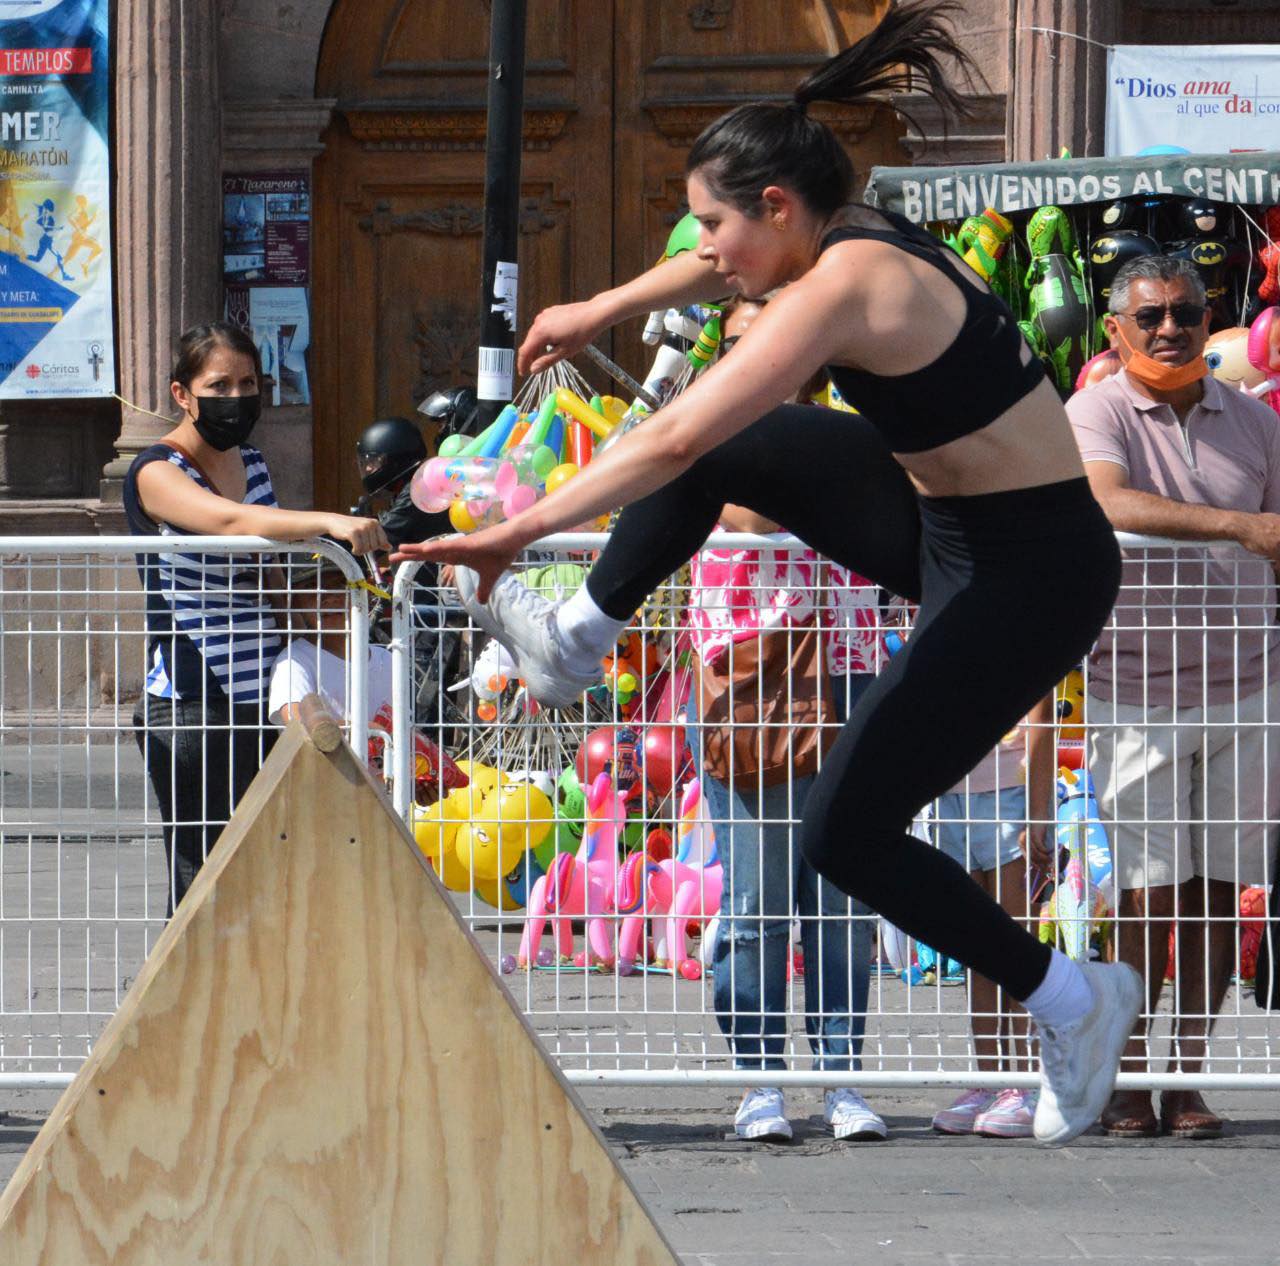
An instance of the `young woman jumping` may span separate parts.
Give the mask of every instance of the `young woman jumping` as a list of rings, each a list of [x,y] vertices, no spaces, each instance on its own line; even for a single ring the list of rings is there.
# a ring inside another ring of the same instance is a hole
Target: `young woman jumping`
[[[537,317],[518,355],[522,372],[538,371],[579,350],[606,326],[650,310],[739,293],[757,297],[782,287],[742,339],[735,354],[591,464],[564,488],[508,522],[474,535],[402,547],[401,556],[458,564],[458,586],[476,621],[513,651],[530,692],[553,707],[600,678],[600,660],[647,594],[699,548],[728,500],[767,516],[840,565],[921,603],[910,642],[858,700],[804,805],[802,849],[815,870],[911,935],[998,983],[1035,1017],[1041,1036],[1041,1087],[1034,1132],[1042,1142],[1064,1142],[1090,1127],[1109,1098],[1121,1051],[1140,1007],[1140,979],[1123,964],[1078,964],[1034,940],[949,857],[907,833],[915,812],[959,781],[1091,647],[1117,596],[1120,562],[1114,535],[1089,490],[1064,410],[1006,306],[946,247],[903,217],[851,203],[855,172],[833,132],[806,112],[811,101],[858,102],[920,84],[945,107],[961,105],[942,75],[940,57],[969,62],[943,21],[957,6],[945,0],[894,6],[874,31],[803,80],[790,103],[740,105],[698,137],[687,162],[689,206],[701,225],[700,247],[583,303],[551,308]],[[561,605],[529,593],[506,569],[525,545],[622,505],[627,507],[582,590]],[[782,403],[823,365],[860,416]]]

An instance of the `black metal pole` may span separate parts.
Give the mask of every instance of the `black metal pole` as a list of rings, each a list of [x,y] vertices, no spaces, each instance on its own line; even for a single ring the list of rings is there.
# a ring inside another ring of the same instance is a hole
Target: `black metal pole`
[[[477,390],[482,415],[480,425],[486,425],[513,396],[518,284],[517,258],[522,136],[527,0],[492,0],[488,87],[482,281]]]

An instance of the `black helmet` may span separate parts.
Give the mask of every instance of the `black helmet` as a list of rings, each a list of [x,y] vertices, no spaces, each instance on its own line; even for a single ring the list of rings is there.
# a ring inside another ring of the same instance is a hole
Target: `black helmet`
[[[1105,311],[1109,300],[1112,281],[1122,266],[1139,257],[1161,253],[1158,243],[1148,235],[1130,230],[1120,230],[1094,239],[1089,248],[1089,274],[1096,311]]]
[[[478,401],[475,393],[471,388],[463,386],[436,391],[418,406],[418,411],[438,423],[436,443],[451,433],[475,434],[478,417]]]
[[[427,448],[419,429],[414,423],[404,417],[391,417],[376,421],[366,428],[357,441],[357,459],[363,486],[367,494],[373,495],[395,481],[408,475],[427,457]]]

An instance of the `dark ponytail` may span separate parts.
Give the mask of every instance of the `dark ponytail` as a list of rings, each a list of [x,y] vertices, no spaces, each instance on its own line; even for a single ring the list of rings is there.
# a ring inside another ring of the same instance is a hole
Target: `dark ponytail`
[[[948,112],[962,116],[967,110],[965,101],[948,82],[941,59],[951,59],[969,82],[982,78],[970,57],[956,42],[948,20],[963,9],[957,0],[909,0],[892,5],[874,30],[812,72],[796,88],[792,102],[783,105],[760,102],[737,107],[708,126],[695,141],[685,166],[688,173],[697,171],[714,196],[752,217],[762,214],[762,189],[773,183],[793,188],[816,213],[828,217],[853,198],[855,173],[847,154],[831,128],[806,114],[810,102],[864,103],[886,99],[890,93],[921,90]]]

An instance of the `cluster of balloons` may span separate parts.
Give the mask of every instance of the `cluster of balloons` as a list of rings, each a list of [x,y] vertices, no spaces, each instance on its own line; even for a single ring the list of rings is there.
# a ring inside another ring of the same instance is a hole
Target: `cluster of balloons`
[[[434,804],[413,809],[412,828],[416,842],[446,887],[456,892],[474,890],[481,899],[499,909],[510,910],[522,908],[528,888],[542,872],[535,859],[555,826],[555,812],[549,795],[536,774],[526,781],[506,777],[493,767],[463,760],[456,763],[469,779],[469,786],[453,791]]]
[[[546,395],[536,414],[522,415],[514,405],[506,405],[494,422],[475,438],[454,433],[442,442],[439,455],[423,463],[411,479],[410,494],[417,508],[429,513],[448,512],[452,527],[466,534],[521,513],[543,496],[556,491],[590,461],[597,444],[610,436],[627,413],[627,404],[613,396],[593,396],[589,403],[564,386]]]

